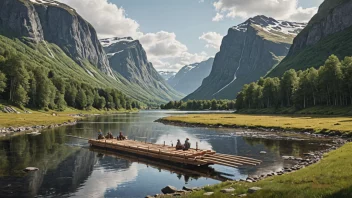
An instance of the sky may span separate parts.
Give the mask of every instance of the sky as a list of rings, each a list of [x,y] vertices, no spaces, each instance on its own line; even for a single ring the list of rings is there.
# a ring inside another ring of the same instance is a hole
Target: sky
[[[297,22],[308,22],[311,17],[316,13],[319,6],[323,0],[213,0],[82,0],[58,0],[72,7],[84,18],[94,26],[97,31],[99,38],[118,37],[125,37],[130,36],[140,41],[147,53],[148,58],[153,64],[156,69],[160,71],[176,71],[186,65],[206,60],[210,57],[214,57],[220,48],[222,38],[226,35],[228,29],[245,21],[249,18],[258,15],[265,15],[280,20],[285,20]]]

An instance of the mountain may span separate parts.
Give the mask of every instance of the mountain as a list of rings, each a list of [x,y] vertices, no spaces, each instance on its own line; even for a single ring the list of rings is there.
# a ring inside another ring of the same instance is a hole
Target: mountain
[[[129,95],[134,98],[143,101],[154,101],[157,103],[163,103],[168,101],[181,99],[183,95],[171,88],[155,69],[152,64],[148,61],[146,53],[139,41],[129,37],[123,38],[115,38],[104,39],[100,40],[109,58],[109,62],[112,69],[119,80],[123,85],[122,89]]]
[[[209,76],[205,78],[200,88],[185,98],[185,100],[192,99],[234,99],[243,86],[243,85],[257,80],[262,76],[264,76],[286,56],[295,36],[304,28],[306,24],[284,21],[280,21],[264,16],[257,16],[248,20],[243,23],[233,27],[228,30],[228,34],[224,37],[221,46],[220,51],[216,54],[212,70]]]
[[[271,76],[281,76],[285,71],[293,68],[297,70],[305,69],[309,67],[313,67],[317,68],[325,63],[324,62],[332,53],[342,59],[346,56],[352,56],[352,1],[350,0],[325,0],[319,8],[318,12],[310,21],[306,27],[295,39],[287,57],[268,75]]]
[[[95,29],[71,8],[64,4],[50,0],[0,0],[0,34],[4,35],[11,38],[20,38],[24,37],[36,43],[51,43],[56,45],[62,49],[68,56],[80,65],[85,67],[89,64],[96,66],[104,73],[112,77],[112,71],[109,65],[107,57],[104,52],[102,47],[99,42]],[[53,56],[52,52],[48,51],[50,55]]]
[[[185,66],[173,77],[168,80],[168,83],[176,90],[187,95],[193,92],[198,88],[199,88],[202,83],[203,79],[209,75],[215,58],[211,58],[207,60],[199,63],[195,63],[190,65]]]
[[[173,78],[176,74],[178,72],[168,71],[158,71],[159,75],[161,75],[166,81],[170,79],[171,78]]]

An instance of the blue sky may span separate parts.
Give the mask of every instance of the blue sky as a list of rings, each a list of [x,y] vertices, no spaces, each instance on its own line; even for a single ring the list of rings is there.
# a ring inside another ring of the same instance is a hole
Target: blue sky
[[[202,61],[214,55],[219,51],[219,47],[223,36],[225,36],[229,28],[240,23],[253,16],[261,14],[273,17],[280,20],[298,21],[296,22],[308,21],[316,12],[319,6],[323,0],[221,0],[83,0],[58,0],[73,7],[81,15],[94,26],[97,31],[100,38],[117,36],[118,37],[132,36],[134,38],[140,40],[147,53],[149,59],[158,70],[179,70],[182,66]],[[213,18],[218,15],[218,18]]]
[[[202,3],[197,0],[154,0],[150,1],[142,0],[111,0],[111,2],[119,6],[122,6],[126,11],[127,16],[137,21],[140,25],[140,30],[143,32],[157,32],[162,30],[164,31],[176,33],[178,40],[186,44],[191,53],[196,53],[204,50],[212,54],[216,53],[217,50],[213,49],[204,49],[204,42],[200,41],[199,38],[202,33],[209,32],[217,32],[222,35],[226,35],[228,28],[238,24],[246,20],[239,17],[218,22],[213,22],[211,19],[215,16],[216,12],[213,5],[214,0],[206,0]],[[306,8],[318,6],[323,0],[299,0],[299,6]]]

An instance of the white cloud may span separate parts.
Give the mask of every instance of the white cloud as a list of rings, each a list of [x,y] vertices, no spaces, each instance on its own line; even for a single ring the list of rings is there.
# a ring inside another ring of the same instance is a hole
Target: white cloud
[[[239,17],[246,18],[252,17],[256,15],[264,15],[278,19],[288,20],[300,22],[307,22],[317,11],[318,7],[306,8],[298,7],[298,0],[245,0],[216,0],[213,5],[219,14],[225,15],[229,18]]]
[[[221,43],[223,38],[223,36],[218,33],[214,32],[206,32],[208,33],[203,33],[199,38],[200,40],[204,40],[207,44],[206,45],[207,48],[213,48],[219,50],[220,48]]]
[[[219,13],[217,13],[215,17],[212,18],[212,21],[219,22],[217,21],[222,21],[224,19],[224,15],[223,15]]]
[[[139,24],[134,20],[127,17],[125,11],[121,6],[120,8],[114,4],[109,2],[106,0],[57,0],[68,5],[74,8],[83,18],[89,22],[94,26],[97,31],[100,38],[110,37],[115,36],[119,37],[128,36],[137,37],[141,34],[139,31]]]
[[[128,18],[124,9],[106,0],[57,0],[72,7],[86,20],[91,23],[98,33],[99,38],[116,37],[123,37],[130,36],[136,39],[139,39],[147,53],[149,61],[152,62],[156,69],[163,70],[172,70],[176,71],[185,65],[205,60],[208,56],[204,53],[194,54],[188,52],[187,46],[176,39],[175,33],[160,31],[156,33],[144,33],[139,30],[140,25],[135,20]]]

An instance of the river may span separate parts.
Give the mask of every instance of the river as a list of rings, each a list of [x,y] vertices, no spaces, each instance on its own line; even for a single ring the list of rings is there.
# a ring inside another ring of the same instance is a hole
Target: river
[[[193,187],[215,184],[228,179],[238,180],[243,179],[250,175],[257,175],[274,171],[279,171],[293,162],[283,160],[282,156],[286,155],[293,156],[303,156],[303,153],[323,149],[319,141],[313,140],[273,140],[239,136],[235,133],[246,131],[242,129],[223,129],[185,128],[174,126],[169,126],[153,121],[171,114],[181,114],[187,112],[155,111],[142,111],[138,113],[93,117],[81,121],[76,125],[41,131],[41,135],[18,135],[0,139],[0,197],[135,197],[144,197],[148,195],[161,194],[160,190],[167,185],[171,185],[180,189],[184,186]],[[261,165],[254,167],[231,168],[220,166],[214,166],[198,170],[189,170],[178,166],[142,159],[137,159],[132,156],[106,151],[91,149],[85,140],[68,137],[65,135],[72,135],[90,138],[95,138],[99,129],[105,132],[111,131],[115,137],[121,131],[131,139],[162,144],[175,144],[178,138],[182,141],[188,136],[193,148],[198,141],[200,149],[211,149],[221,153],[251,157],[264,161]],[[22,172],[25,167],[39,167],[38,171],[28,173]],[[266,154],[259,153],[266,150]]]

